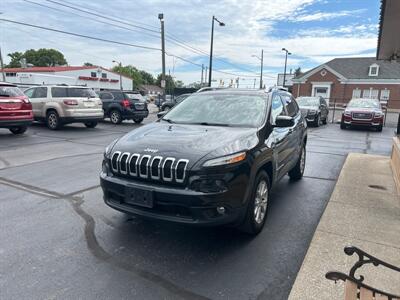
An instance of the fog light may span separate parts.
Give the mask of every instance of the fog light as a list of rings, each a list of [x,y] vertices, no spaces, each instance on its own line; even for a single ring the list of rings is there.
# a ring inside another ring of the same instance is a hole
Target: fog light
[[[217,212],[222,215],[225,214],[225,208],[223,207],[217,207]]]
[[[107,174],[108,176],[108,170],[109,170],[107,162],[104,160],[103,159],[102,168],[103,173]]]

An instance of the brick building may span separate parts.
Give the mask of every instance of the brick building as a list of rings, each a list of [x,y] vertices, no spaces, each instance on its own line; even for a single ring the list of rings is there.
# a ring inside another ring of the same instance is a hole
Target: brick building
[[[400,109],[400,63],[395,61],[378,61],[372,57],[362,57],[360,58],[336,58],[309,71],[293,79],[293,87],[292,92],[295,97],[302,96],[321,96],[327,99],[331,104],[335,103],[346,103],[353,98],[372,98],[379,99],[383,103],[387,103],[388,108],[393,108]]]

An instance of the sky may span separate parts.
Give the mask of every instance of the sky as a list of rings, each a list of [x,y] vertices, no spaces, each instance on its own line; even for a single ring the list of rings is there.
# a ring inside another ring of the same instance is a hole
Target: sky
[[[201,81],[201,64],[207,67],[209,63],[210,41],[212,16],[225,23],[223,27],[215,23],[214,42],[213,79],[217,81],[223,80],[226,84],[237,77],[241,87],[251,87],[259,84],[260,61],[257,57],[264,51],[264,83],[268,86],[275,85],[277,73],[283,73],[285,57],[282,47],[287,49],[293,54],[288,57],[288,72],[299,67],[305,71],[337,57],[375,56],[377,44],[380,4],[379,0],[222,0],[216,1],[202,0],[137,0],[89,1],[67,0],[0,0],[0,18],[37,25],[127,44],[123,45],[88,39],[0,21],[0,45],[5,63],[9,62],[8,53],[30,49],[53,48],[63,52],[70,66],[81,65],[86,62],[109,68],[113,66],[112,60],[119,61],[124,65],[130,64],[156,75],[161,72],[161,46],[159,12],[164,14],[166,41],[166,71],[186,84]],[[146,46],[154,49],[137,48],[132,45]]]

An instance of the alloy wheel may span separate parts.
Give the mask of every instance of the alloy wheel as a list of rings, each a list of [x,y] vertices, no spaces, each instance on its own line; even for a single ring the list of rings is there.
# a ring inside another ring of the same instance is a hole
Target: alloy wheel
[[[117,113],[119,112],[114,112],[116,111],[112,112],[110,118],[112,123],[117,124],[119,122],[120,118],[119,114]]]
[[[48,120],[47,121],[50,128],[55,128],[57,127],[57,123],[58,123],[57,117],[54,113],[50,113],[48,116]]]
[[[265,180],[261,180],[258,184],[256,191],[255,199],[254,212],[254,219],[257,224],[261,224],[263,222],[266,215],[268,202],[268,185],[266,181]]]

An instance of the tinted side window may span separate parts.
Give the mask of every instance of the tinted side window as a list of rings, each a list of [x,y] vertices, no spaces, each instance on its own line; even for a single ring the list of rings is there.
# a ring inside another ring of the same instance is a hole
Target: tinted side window
[[[54,87],[50,89],[52,90],[51,91],[52,97],[56,98],[63,97],[67,97],[67,88],[59,87]]]
[[[113,92],[114,99],[117,100],[124,100],[125,98],[123,93],[121,92],[115,92],[114,94]]]
[[[31,89],[29,89],[25,91],[24,92],[25,95],[30,98],[33,98],[33,96],[35,89],[33,88]]]
[[[35,94],[34,92],[33,98],[46,98],[47,96],[47,87],[39,87],[35,89]]]
[[[275,124],[275,120],[277,116],[286,114],[280,97],[278,94],[275,94],[272,99],[271,108],[271,122],[274,126]]]
[[[299,110],[296,102],[293,97],[291,97],[288,95],[282,95],[282,97],[284,104],[286,108],[286,110],[289,116],[293,117],[297,115],[298,111]]]
[[[103,93],[101,94],[100,95],[100,99],[109,100],[113,99],[113,97],[111,93]]]

